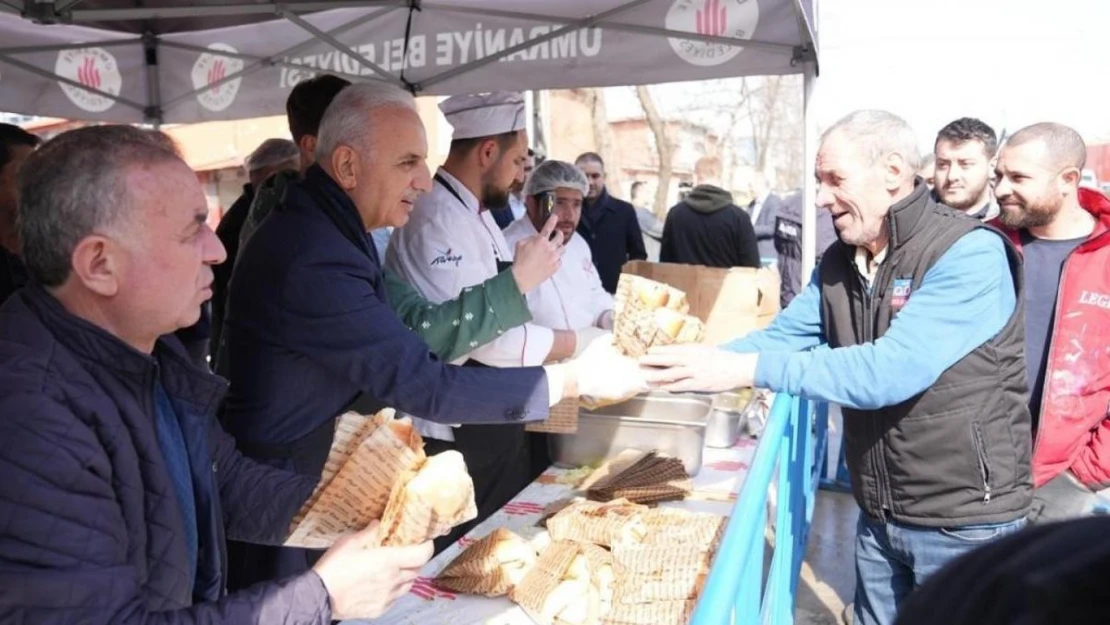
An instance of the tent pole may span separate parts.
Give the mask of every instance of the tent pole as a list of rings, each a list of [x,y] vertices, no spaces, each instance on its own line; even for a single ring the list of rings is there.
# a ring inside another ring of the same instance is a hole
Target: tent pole
[[[816,88],[818,67],[816,59],[804,64],[803,84],[804,134],[803,184],[802,237],[802,286],[807,285],[816,263],[817,249],[817,234],[816,230],[817,220],[816,195],[817,190],[811,172],[816,162],[819,139],[817,116]],[[816,22],[817,0],[813,3]]]
[[[280,67],[305,71],[315,69],[305,65],[279,60],[274,58],[238,52],[219,51],[220,56],[239,59],[273,67]],[[212,53],[211,49],[202,46],[164,40],[159,40],[159,49],[171,48],[200,53]],[[353,82],[365,79],[365,76],[340,72],[328,69],[328,73],[347,79]]]
[[[409,0],[352,0],[346,1],[330,0],[313,2],[269,2],[257,4],[211,4],[201,7],[190,5],[163,7],[77,9],[58,16],[72,23],[107,21],[119,21],[176,18],[188,18],[200,15],[207,17],[222,17],[256,15],[275,15],[279,9],[303,13],[349,8],[367,8],[377,6],[396,8],[407,6]]]
[[[161,105],[161,86],[158,55],[158,38],[150,32],[143,35],[143,44],[145,60],[147,87],[147,99],[148,105],[144,111],[144,117],[147,122],[153,125],[157,131],[163,122],[163,111]]]
[[[389,73],[380,66],[357,54],[353,53],[350,47],[343,44],[334,37],[311,24],[291,11],[282,10],[278,13],[292,23],[311,34],[317,39],[330,46],[381,77],[381,78],[407,90],[407,86],[403,81]]]
[[[24,46],[5,48],[0,48],[0,53],[9,54],[24,54],[44,52],[49,52],[87,48],[94,47],[107,48],[121,46],[136,45],[142,42],[142,38],[130,38],[126,39],[101,41],[87,41],[76,43],[43,45],[41,46]]]

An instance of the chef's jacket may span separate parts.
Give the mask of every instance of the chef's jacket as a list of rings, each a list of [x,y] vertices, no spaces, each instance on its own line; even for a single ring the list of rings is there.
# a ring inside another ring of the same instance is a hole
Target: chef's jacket
[[[432,189],[418,199],[407,224],[393,232],[386,256],[386,266],[407,281],[429,301],[441,302],[456,297],[463,291],[494,276],[513,259],[512,249],[489,212],[481,210],[478,198],[451,174],[440,168],[436,175]],[[554,335],[552,329],[532,324],[526,324],[506,331],[497,339],[480,347],[474,342],[475,350],[457,360],[457,364],[472,359],[489,366],[498,367],[540,366],[544,363],[553,345]],[[451,428],[415,419],[420,434],[442,440],[454,440]],[[467,323],[470,319],[462,318],[453,323]]]
[[[535,323],[545,327],[560,330],[578,330],[597,325],[605,313],[613,309],[613,298],[602,286],[600,277],[595,268],[589,246],[579,234],[575,233],[564,249],[561,266],[554,275],[526,295],[529,309]],[[537,230],[528,217],[516,221],[503,232],[510,246],[537,234]]]

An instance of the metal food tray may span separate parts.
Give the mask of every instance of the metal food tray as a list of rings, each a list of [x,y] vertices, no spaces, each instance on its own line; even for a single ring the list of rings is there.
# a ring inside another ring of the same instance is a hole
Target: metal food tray
[[[616,456],[625,449],[648,451],[655,450],[680,459],[691,476],[696,475],[701,468],[707,421],[713,402],[713,396],[674,395],[663,393],[653,393],[637,397],[622,403],[593,410],[582,409],[579,414],[578,431],[572,434],[552,434],[548,436],[550,454],[555,465],[562,468],[597,465]]]

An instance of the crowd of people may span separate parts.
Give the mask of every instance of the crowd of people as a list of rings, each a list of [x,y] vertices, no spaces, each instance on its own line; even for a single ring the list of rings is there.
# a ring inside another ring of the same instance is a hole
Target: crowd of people
[[[855,623],[985,622],[995,599],[945,601],[965,583],[1012,592],[1061,589],[1060,577],[1009,577],[1003,545],[1047,555],[1043,540],[1075,545],[1074,532],[1100,532],[1106,525],[1082,519],[1110,507],[1110,353],[1105,347],[1110,307],[1110,199],[1079,184],[1087,148],[1076,131],[1054,122],[1028,126],[1001,143],[985,122],[961,118],[940,130],[927,166],[908,123],[888,111],[855,111],[823,132],[815,166],[820,253],[813,276],[800,276],[802,194],[780,198],[761,187],[745,208],[714,180],[703,179],[665,216],[659,260],[717,267],[755,267],[776,256],[784,281],[784,308],[768,328],[724,344],[658,347],[637,362],[612,350],[613,292],[625,262],[647,258],[638,210],[609,193],[602,156],[540,161],[528,146],[522,94],[506,92],[453,96],[439,105],[454,130],[449,155],[434,173],[427,168],[427,138],[411,94],[323,75],[298,83],[286,103],[292,140],[269,139],[246,159],[250,182],[213,233],[200,185],[168,137],[156,131],[107,124],[69,131],[45,142],[14,126],[0,126],[0,441],[0,618],[29,623],[320,623],[381,615],[409,587],[427,560],[508,502],[550,464],[545,436],[524,430],[567,397],[621,398],[643,391],[717,392],[751,385],[843,406],[846,457],[857,503]],[[321,551],[281,547],[292,520],[319,481],[341,413],[386,408],[411,416],[430,453],[459,450],[474,481],[478,518],[431,544],[382,548],[374,525]]]

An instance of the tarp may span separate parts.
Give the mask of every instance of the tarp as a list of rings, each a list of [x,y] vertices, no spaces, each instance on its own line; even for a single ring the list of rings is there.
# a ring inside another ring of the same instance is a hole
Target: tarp
[[[0,14],[0,110],[34,115],[116,122],[180,123],[282,114],[289,89],[320,70],[358,80],[385,80],[420,94],[441,95],[502,89],[522,90],[643,84],[740,76],[814,72],[816,60],[813,0],[490,0],[251,3],[160,1],[27,0],[21,13]],[[15,6],[12,0],[0,0],[0,8]]]

